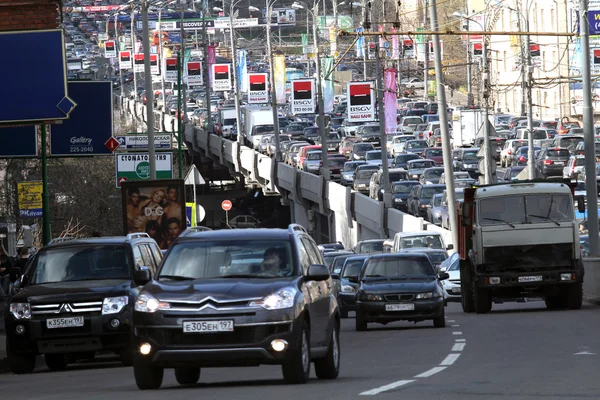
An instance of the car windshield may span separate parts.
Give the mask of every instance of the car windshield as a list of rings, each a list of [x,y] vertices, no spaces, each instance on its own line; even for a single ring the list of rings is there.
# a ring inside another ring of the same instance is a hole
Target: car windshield
[[[425,178],[439,178],[444,171],[444,169],[442,168],[436,168],[434,169],[428,169],[424,171],[423,176]]]
[[[369,144],[358,144],[354,145],[354,151],[360,151],[365,152],[367,151],[374,150],[374,149],[373,145]]]
[[[345,262],[345,266],[343,270],[342,278],[346,278],[352,276],[358,276],[360,273],[365,260],[366,259],[363,258],[359,259],[347,259]]]
[[[428,199],[432,198],[434,194],[443,193],[446,187],[442,186],[429,187],[434,185],[425,185],[422,190],[420,198]]]
[[[427,147],[427,142],[425,141],[408,141],[407,143],[407,147],[412,149],[413,148],[423,148]]]
[[[329,161],[329,165],[330,167],[341,168],[344,166],[345,162],[344,160],[340,159],[330,159]]]
[[[335,258],[331,266],[330,265],[331,273],[335,274],[339,274],[340,273],[345,262],[347,258],[352,256],[354,254],[348,254],[344,255],[341,255]]]
[[[516,166],[511,168],[510,173],[511,180],[513,180],[517,178],[517,177],[522,171],[525,167],[526,166]]]
[[[413,117],[411,118],[406,118],[402,121],[402,125],[407,126],[405,125],[414,124],[422,124],[423,122],[422,118],[418,117]]]
[[[266,125],[264,126],[256,126],[255,129],[255,134],[258,134],[271,133],[274,131],[274,127],[271,125]]]
[[[410,183],[398,183],[400,184],[395,184],[393,188],[393,193],[399,194],[402,193],[409,193],[413,186],[414,186],[418,183],[408,184]]]
[[[560,150],[548,150],[547,155],[550,157],[563,157],[568,158],[570,153],[569,152],[568,150],[564,149]]]
[[[389,175],[389,180],[390,182],[394,182],[408,179],[408,176],[406,172],[390,172]]]
[[[226,118],[225,120],[224,118],[223,125],[229,126],[227,125],[235,125],[237,120],[235,119],[237,118]]]
[[[313,136],[318,135],[318,128],[316,127],[312,128],[306,128],[303,130],[303,134],[305,135],[309,135]]]
[[[363,169],[357,171],[356,176],[357,179],[370,179],[373,174],[377,170],[373,169]]]
[[[479,159],[478,158],[476,154],[478,153],[464,153],[463,158],[463,162],[477,163]]]
[[[567,194],[531,194],[533,195],[509,196],[495,198],[481,199],[479,203],[479,221],[481,225],[509,225],[514,227],[514,224],[524,224],[552,222],[556,222],[573,221],[573,209],[571,196]]]
[[[359,166],[364,164],[364,162],[359,163],[347,162],[344,165],[344,171],[354,171]]]
[[[443,152],[442,149],[427,149],[425,153],[425,157],[427,158],[430,157],[441,157],[443,156]]]
[[[364,242],[359,245],[358,252],[361,253],[383,252],[383,239],[382,241]]]
[[[31,284],[39,284],[88,280],[105,280],[116,279],[123,280],[130,279],[131,263],[125,246],[107,245],[88,245],[84,246],[52,247],[40,252],[31,271]]]
[[[382,152],[380,151],[371,151],[366,153],[365,158],[367,160],[381,160],[382,158]]]
[[[309,160],[320,160],[321,158],[321,152],[310,152],[312,153],[308,153],[307,158]]]
[[[290,243],[286,240],[221,240],[219,241],[203,241],[181,242],[173,245],[168,255],[164,261],[157,279],[188,279],[192,280],[237,277],[266,278],[282,276],[293,276],[296,272],[294,266]]]
[[[429,235],[423,234],[423,235],[407,237],[401,239],[400,244],[400,248],[420,248],[427,247],[437,249],[443,249],[442,243],[439,235]]]
[[[416,169],[429,168],[434,166],[434,163],[429,161],[416,161],[408,164],[408,167],[412,169]]]
[[[364,126],[362,130],[362,133],[379,133],[380,129],[378,125],[374,126]]]
[[[374,258],[369,260],[365,268],[364,273],[364,278],[377,277],[386,277],[390,278],[405,277],[413,277],[434,276],[434,271],[431,264],[428,259],[421,257],[387,257],[383,258]]]

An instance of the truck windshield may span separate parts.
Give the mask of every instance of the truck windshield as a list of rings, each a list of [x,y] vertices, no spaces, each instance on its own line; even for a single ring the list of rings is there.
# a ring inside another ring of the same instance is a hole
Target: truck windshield
[[[510,225],[514,227],[514,224],[530,224],[550,222],[560,223],[559,222],[573,221],[573,210],[572,201],[570,195],[564,194],[556,194],[552,195],[544,194],[537,195],[514,196],[508,196],[496,198],[482,199],[479,203],[479,219],[481,225]]]

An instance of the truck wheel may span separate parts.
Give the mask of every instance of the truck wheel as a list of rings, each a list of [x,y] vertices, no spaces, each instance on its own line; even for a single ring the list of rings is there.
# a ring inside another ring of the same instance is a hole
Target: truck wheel
[[[575,283],[577,284],[572,284],[568,286],[567,291],[567,306],[569,309],[576,310],[582,308],[583,294],[583,288],[581,283]]]
[[[492,309],[492,303],[490,294],[487,289],[477,288],[475,287],[473,291],[474,293],[473,299],[474,299],[475,312],[478,314],[482,314],[487,313]]]
[[[355,321],[355,330],[358,332],[367,330],[367,322],[363,315],[357,310],[356,312]]]
[[[467,261],[460,261],[460,268],[461,290],[461,303],[464,313],[471,313],[475,311],[473,299],[473,292],[472,288],[470,284],[471,280],[469,275],[467,271],[471,264]]]
[[[349,318],[348,317],[348,309],[346,308],[341,308],[340,306],[340,318],[345,319]]]
[[[443,328],[446,326],[445,313],[445,309],[443,306],[442,309],[441,315],[433,319],[433,324],[435,328]]]
[[[60,370],[64,370],[67,366],[68,362],[66,354],[62,353],[58,353],[54,354],[45,354],[45,360],[47,367],[51,370],[55,371]]]
[[[15,374],[28,374],[32,373],[35,367],[36,359],[35,354],[15,354],[8,346],[7,357],[8,365],[11,372]]]
[[[163,380],[164,372],[164,368],[154,367],[146,362],[136,360],[133,367],[136,384],[140,390],[151,390],[158,389],[161,385]]]
[[[564,303],[562,300],[564,299],[559,295],[557,296],[548,296],[544,299],[545,301],[546,306],[548,310],[556,310],[561,308],[564,307]]]

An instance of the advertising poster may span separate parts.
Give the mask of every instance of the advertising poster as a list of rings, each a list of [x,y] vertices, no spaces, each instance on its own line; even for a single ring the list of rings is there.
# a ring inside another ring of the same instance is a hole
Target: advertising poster
[[[17,183],[18,191],[18,196],[19,216],[24,218],[41,217],[42,215],[42,200],[43,186],[41,181],[26,181]]]
[[[139,232],[145,232],[157,242],[161,249],[167,249],[186,227],[186,207],[184,195],[184,180],[160,180],[143,182],[124,182],[121,187],[124,230],[124,234]]]
[[[248,100],[248,104],[263,104],[269,102],[269,98],[267,80],[267,73],[249,73],[248,76],[249,83]]]
[[[202,74],[202,67],[200,62],[187,62],[187,84],[190,86],[203,85]]]
[[[231,89],[232,83],[230,69],[230,64],[213,64],[213,91],[230,91]]]
[[[119,66],[121,70],[130,69],[132,69],[132,65],[131,52],[129,51],[122,51],[120,52],[119,61]]]
[[[373,86],[373,82],[348,82],[348,86],[347,90],[348,96],[348,119],[355,122],[366,121],[371,121],[375,120],[375,99]]]
[[[135,54],[134,55],[134,73],[143,73],[144,71],[144,54],[142,53],[137,53]]]
[[[105,42],[104,45],[105,54],[105,58],[115,58],[117,55],[115,41],[111,40]]]
[[[159,62],[158,58],[158,54],[150,54],[150,58],[151,72],[152,75],[160,75]]]
[[[171,82],[176,83],[178,78],[178,62],[177,58],[166,58],[165,61],[165,81],[167,82]]]
[[[273,57],[274,83],[277,103],[282,104],[286,103],[286,74],[285,55],[276,55]]]
[[[314,94],[315,84],[314,79],[299,79],[292,81],[291,106],[292,114],[315,114],[315,98]]]

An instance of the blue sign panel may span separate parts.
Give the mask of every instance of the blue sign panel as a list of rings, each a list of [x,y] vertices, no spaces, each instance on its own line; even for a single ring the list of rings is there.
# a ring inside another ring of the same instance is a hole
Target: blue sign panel
[[[71,114],[69,119],[60,124],[51,126],[50,152],[52,156],[76,156],[109,155],[114,153],[104,144],[112,137],[113,128],[112,81],[68,81],[69,95],[77,102],[78,106]]]
[[[193,202],[192,205],[187,205],[190,203],[186,203],[186,225],[188,228],[192,226],[192,220]]]
[[[14,127],[0,128],[0,158],[4,158],[37,157],[38,153],[37,126],[22,126],[18,127]]]
[[[589,34],[592,35],[600,35],[600,10],[590,10],[589,9],[588,14]]]
[[[64,37],[62,29],[53,30],[0,32],[0,48],[5,56],[0,64],[0,76],[4,77],[2,84],[2,93],[9,94],[10,100],[3,102],[0,108],[0,124],[20,122],[35,122],[62,120],[69,118],[70,112],[76,107],[76,103],[69,98],[67,85],[65,55]]]

